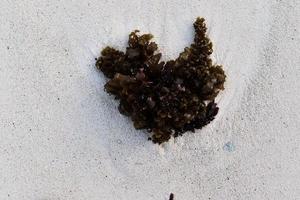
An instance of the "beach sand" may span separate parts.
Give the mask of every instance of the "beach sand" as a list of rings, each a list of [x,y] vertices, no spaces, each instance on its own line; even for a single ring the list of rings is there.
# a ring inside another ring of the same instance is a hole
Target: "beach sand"
[[[99,0],[65,1],[7,0],[0,3],[0,200],[7,200],[133,200],[167,200],[170,194],[174,192],[175,200],[191,200],[206,199],[217,200],[266,199],[279,200],[300,199],[300,42],[300,0],[235,0],[231,1],[211,0],[173,0],[169,1],[155,0]],[[160,146],[148,141],[146,133],[134,129],[131,121],[117,112],[117,101],[102,90],[107,79],[95,69],[95,58],[99,56],[101,49],[108,45],[124,50],[129,32],[139,28],[143,34],[150,32],[154,35],[164,59],[176,58],[181,51],[192,42],[194,32],[192,24],[197,16],[205,17],[208,28],[208,34],[214,44],[213,61],[224,66],[227,77],[225,88],[218,97],[220,112],[213,122],[195,134],[189,133]]]

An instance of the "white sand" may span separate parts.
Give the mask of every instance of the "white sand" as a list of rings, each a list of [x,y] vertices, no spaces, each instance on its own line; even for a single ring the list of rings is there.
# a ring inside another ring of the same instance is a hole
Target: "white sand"
[[[172,191],[176,200],[210,199],[214,200],[267,199],[277,200],[300,199],[300,34],[300,0],[183,0],[173,1],[153,0],[84,0],[79,1],[45,0],[1,0],[0,5],[0,199],[21,200],[143,200],[166,200]],[[214,122],[196,134],[187,134],[160,147],[149,142],[143,132],[134,129],[130,120],[119,114],[116,108],[118,104],[102,90],[106,79],[94,67],[94,59],[105,45],[111,45],[124,50],[128,33],[136,28],[154,34],[165,59],[176,57],[180,51],[192,41],[193,35],[192,23],[197,16],[206,17],[210,35],[214,43],[214,61],[223,65],[228,77],[225,91],[219,96],[220,113]]]

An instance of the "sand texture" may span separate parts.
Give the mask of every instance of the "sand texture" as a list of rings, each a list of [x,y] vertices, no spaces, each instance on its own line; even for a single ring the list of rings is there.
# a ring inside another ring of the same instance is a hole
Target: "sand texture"
[[[295,200],[300,198],[300,0],[172,0],[168,1],[160,0],[72,0],[0,0],[0,200],[167,200],[170,193],[174,193],[176,200],[245,200]],[[198,15],[206,18],[208,33],[214,44],[213,61],[223,65],[228,78],[224,90],[218,97],[220,111],[216,119],[208,126],[194,134],[187,134],[161,146],[152,144],[143,131],[136,131],[129,119],[118,113],[116,100],[103,91],[106,78],[95,69],[95,57],[99,56],[101,49],[108,45],[124,50],[129,32],[138,28],[144,33],[152,32],[165,59],[176,58],[181,51],[193,41],[193,29],[192,24]]]

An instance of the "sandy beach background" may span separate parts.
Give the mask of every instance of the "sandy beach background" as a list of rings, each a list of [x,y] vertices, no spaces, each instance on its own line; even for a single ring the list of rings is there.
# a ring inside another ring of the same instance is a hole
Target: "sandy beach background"
[[[224,199],[236,200],[247,199],[300,200],[300,8],[300,0],[234,0],[230,1],[212,0],[154,0],[150,1],[142,0],[51,0],[1,0],[0,5],[0,200],[7,200],[133,200],[167,200],[170,193],[174,193],[175,200]],[[226,88],[218,97],[220,111],[213,123],[194,134],[187,134],[161,146],[155,145],[148,141],[143,131],[135,131],[130,120],[118,113],[117,102],[103,91],[105,77],[95,69],[95,57],[99,56],[101,49],[108,44],[120,49],[125,48],[129,32],[138,28],[144,33],[152,32],[165,60],[176,57],[193,39],[192,23],[198,15],[206,19],[209,36],[214,44],[213,61],[224,66],[227,76]]]

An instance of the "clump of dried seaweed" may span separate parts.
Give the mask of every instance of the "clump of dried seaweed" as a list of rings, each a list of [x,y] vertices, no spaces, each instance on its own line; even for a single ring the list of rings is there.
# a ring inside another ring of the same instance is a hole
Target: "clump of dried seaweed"
[[[157,52],[158,48],[157,44],[150,40],[154,37],[150,34],[139,35],[137,30],[130,34],[126,52],[119,51],[111,47],[107,47],[101,52],[101,56],[97,59],[96,66],[110,79],[105,86],[105,90],[120,100],[119,109],[120,113],[131,117],[136,129],[146,129],[152,133],[150,139],[155,143],[162,143],[169,140],[171,136],[176,137],[186,132],[201,128],[211,122],[218,112],[218,108],[214,100],[220,90],[224,90],[225,75],[221,65],[213,65],[210,56],[212,53],[212,43],[205,33],[207,29],[203,18],[197,18],[194,24],[195,33],[194,42],[181,53],[177,59],[165,62],[161,61],[161,53]]]

